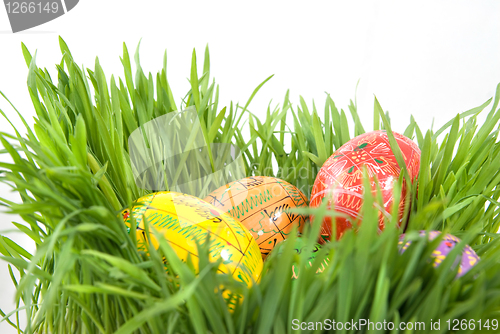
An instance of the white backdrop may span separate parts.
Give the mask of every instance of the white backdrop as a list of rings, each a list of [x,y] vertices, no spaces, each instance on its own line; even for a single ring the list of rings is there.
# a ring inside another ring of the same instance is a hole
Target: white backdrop
[[[275,74],[274,78],[265,85],[249,108],[255,113],[264,113],[270,99],[274,104],[282,102],[286,90],[291,89],[291,101],[297,103],[299,94],[309,103],[314,99],[317,107],[322,109],[326,92],[330,93],[338,107],[346,109],[350,99],[354,99],[356,83],[360,80],[357,92],[358,111],[367,129],[371,128],[374,94],[390,113],[394,130],[403,131],[412,114],[424,131],[430,127],[434,118],[435,129],[460,112],[478,106],[492,96],[500,79],[500,1],[465,2],[461,1],[419,1],[414,3],[357,1],[348,3],[327,1],[276,2],[264,1],[239,2],[231,1],[123,1],[82,0],[74,9],[58,19],[25,32],[11,34],[5,10],[0,6],[0,88],[31,123],[34,112],[26,87],[27,70],[21,51],[21,41],[33,52],[37,49],[37,65],[55,73],[55,64],[60,61],[58,35],[64,37],[78,63],[92,68],[97,55],[109,79],[111,74],[122,75],[120,59],[124,41],[132,54],[141,38],[141,59],[144,70],[155,72],[161,68],[164,49],[168,52],[168,76],[177,102],[187,91],[192,48],[196,48],[200,61],[206,44],[210,47],[212,68],[211,73],[220,85],[222,106],[232,100],[244,103],[257,85],[270,75]],[[5,263],[0,262],[0,306],[4,311],[13,309],[13,288]],[[11,221],[19,218],[2,214],[0,218],[0,230],[11,229]],[[11,107],[1,98],[0,107],[20,126]],[[10,236],[33,252],[33,246],[20,235]],[[0,185],[0,196],[17,199],[6,186]],[[0,333],[15,333],[6,323],[0,323]],[[0,120],[0,131],[12,132],[4,120]]]

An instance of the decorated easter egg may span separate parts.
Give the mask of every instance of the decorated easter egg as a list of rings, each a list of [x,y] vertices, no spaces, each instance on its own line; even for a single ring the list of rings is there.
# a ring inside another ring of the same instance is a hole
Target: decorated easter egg
[[[310,207],[318,207],[326,196],[328,208],[333,209],[350,217],[335,217],[336,229],[336,239],[340,238],[347,228],[351,228],[354,220],[360,219],[359,212],[362,206],[364,189],[363,184],[363,168],[367,169],[373,193],[377,191],[376,180],[378,180],[384,205],[379,214],[379,229],[382,230],[384,226],[384,216],[390,217],[394,199],[393,194],[393,186],[397,181],[401,170],[391,149],[386,131],[372,131],[356,137],[344,144],[331,156],[324,163],[317,176],[312,189]],[[405,136],[393,132],[397,143],[402,153],[412,183],[417,178],[420,165],[420,151],[416,144]],[[321,228],[321,242],[329,240],[332,234],[332,222],[330,217],[326,217]],[[401,200],[398,206],[399,223],[403,222],[403,216],[407,186],[403,183]]]
[[[140,198],[132,208],[132,213],[136,223],[137,243],[139,250],[147,252],[147,241],[144,229],[144,219],[148,220],[149,226],[162,234],[181,260],[186,261],[189,255],[196,268],[198,264],[198,248],[196,242],[203,244],[210,234],[209,257],[210,261],[214,262],[222,258],[222,262],[218,268],[221,273],[228,273],[232,275],[238,280],[250,286],[252,281],[258,281],[263,267],[263,263],[258,246],[251,234],[241,223],[223,211],[194,196],[172,192],[156,192]],[[126,224],[130,227],[131,221],[130,213],[127,209],[122,212]],[[151,234],[151,241],[156,250],[159,246],[158,240]]]
[[[440,244],[432,253],[434,267],[438,267],[444,260],[452,250],[460,241],[460,239],[450,234],[446,234]],[[467,272],[479,261],[479,257],[469,245],[466,245],[460,257],[457,261],[458,265],[459,265],[457,277],[461,277]],[[405,234],[401,234],[399,244],[401,248],[401,252],[404,252],[411,245],[411,241],[404,242]],[[433,240],[442,233],[438,231],[429,231],[429,240]],[[425,237],[426,235],[426,231],[420,231],[420,236]]]
[[[287,238],[295,225],[301,231],[306,218],[302,215],[287,212],[288,208],[307,207],[307,198],[299,189],[287,182],[273,177],[255,176],[242,179],[228,184],[210,193],[204,200],[227,213],[242,223],[250,232],[258,244],[263,258],[267,256],[277,243]]]
[[[302,237],[297,237],[294,243],[294,250],[297,255],[303,254],[303,253],[307,254],[308,260],[308,265],[311,266],[321,248],[321,244],[315,243],[311,249],[307,247],[306,241]],[[288,239],[280,243],[276,247],[272,252],[273,256],[279,256],[282,254],[285,247],[288,242],[292,242]],[[299,271],[298,263],[294,262],[291,269],[292,274],[291,278],[296,280],[299,276]],[[317,273],[323,272],[329,264],[330,259],[325,258],[318,269]]]

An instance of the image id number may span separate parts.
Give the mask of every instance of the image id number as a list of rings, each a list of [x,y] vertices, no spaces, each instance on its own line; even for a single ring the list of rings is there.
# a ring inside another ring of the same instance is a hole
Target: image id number
[[[14,2],[8,2],[5,4],[8,14],[24,14],[28,13],[32,14],[37,13],[57,13],[59,10],[59,6],[58,2],[47,3],[43,4],[40,1],[39,3],[33,2],[18,2],[12,1]]]
[[[468,321],[464,319],[462,320],[455,319],[451,320],[447,320],[448,330],[458,331],[459,330],[491,330],[496,331],[499,326],[499,320],[493,319],[490,323],[490,320],[484,320],[486,321],[478,320],[472,320],[474,319]]]

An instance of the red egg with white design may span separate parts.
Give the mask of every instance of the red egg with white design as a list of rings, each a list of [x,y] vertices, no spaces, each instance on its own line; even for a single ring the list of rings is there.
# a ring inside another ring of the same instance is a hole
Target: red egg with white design
[[[390,145],[386,131],[372,131],[353,138],[341,147],[331,156],[325,162],[319,172],[314,183],[311,195],[310,207],[319,207],[326,195],[327,207],[350,217],[335,217],[336,229],[336,238],[339,239],[347,229],[351,228],[355,219],[361,219],[359,212],[362,206],[364,189],[363,184],[363,168],[366,167],[374,195],[377,190],[375,180],[378,180],[384,205],[379,214],[379,230],[384,229],[384,216],[389,217],[394,200],[393,193],[393,188],[399,177],[401,169],[398,164]],[[411,181],[415,181],[418,175],[420,164],[420,150],[414,142],[408,138],[393,131],[397,143],[402,153]],[[321,243],[330,240],[332,233],[332,222],[330,217],[325,217],[321,230]],[[398,205],[399,224],[403,221],[403,217],[407,187],[403,182],[401,201]]]

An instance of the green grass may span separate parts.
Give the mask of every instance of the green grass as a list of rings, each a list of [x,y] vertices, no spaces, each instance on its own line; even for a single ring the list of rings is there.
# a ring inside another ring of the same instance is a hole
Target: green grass
[[[241,149],[246,175],[273,175],[296,185],[308,196],[319,168],[332,153],[352,137],[366,132],[352,100],[347,109],[355,129],[349,129],[347,112],[338,109],[328,95],[321,111],[301,99],[296,103],[290,102],[288,92],[281,105],[267,110],[265,119],[257,117],[248,109],[252,99],[268,78],[257,87],[245,104],[219,105],[219,88],[210,77],[210,56],[207,48],[200,71],[194,51],[190,75],[191,90],[178,103],[167,79],[167,56],[158,74],[143,73],[136,50],[134,73],[129,53],[124,44],[122,59],[124,77],[107,79],[97,59],[93,71],[78,66],[64,41],[60,39],[62,61],[57,65],[58,79],[52,80],[47,70],[38,68],[35,59],[24,45],[22,49],[28,68],[28,87],[37,116],[34,126],[15,130],[15,136],[1,132],[2,154],[12,158],[13,163],[0,162],[2,180],[21,196],[22,205],[1,199],[6,210],[23,218],[14,226],[36,243],[36,254],[28,253],[5,235],[0,236],[0,252],[8,267],[17,290],[16,299],[19,309],[6,315],[4,319],[24,333],[292,333],[292,319],[315,322],[330,319],[345,321],[364,319],[393,322],[424,321],[429,332],[429,321],[441,319],[441,334],[447,331],[446,319],[500,319],[500,243],[499,238],[500,146],[498,142],[500,85],[494,97],[478,107],[460,114],[436,131],[420,129],[413,118],[403,134],[415,140],[422,151],[421,168],[418,181],[412,187],[408,235],[414,244],[402,255],[397,248],[399,232],[394,221],[388,221],[386,230],[379,235],[376,231],[378,216],[372,204],[375,199],[367,193],[363,209],[363,222],[358,233],[347,232],[343,238],[324,247],[310,268],[307,264],[307,255],[295,255],[290,242],[280,256],[273,256],[266,262],[261,282],[247,290],[228,276],[216,274],[217,264],[209,263],[205,245],[200,248],[200,274],[195,276],[192,264],[181,262],[161,237],[159,250],[150,249],[150,258],[136,250],[136,240],[128,235],[118,212],[151,191],[137,187],[129,157],[128,139],[132,132],[157,117],[193,106],[198,113],[203,138],[210,144],[233,143]],[[451,255],[437,270],[429,263],[429,257],[439,240],[427,243],[414,232],[422,229],[447,231],[461,238],[475,249],[482,259],[469,273],[457,280]],[[302,210],[318,217],[312,227],[305,230],[304,237],[311,246],[316,240],[321,219],[327,212],[324,206],[314,210]],[[389,117],[375,99],[373,129],[387,129],[392,142]],[[244,298],[231,313],[221,293],[214,293],[221,285]],[[208,170],[217,170],[216,161],[210,156],[197,164]],[[20,328],[17,312],[27,312],[27,328]],[[293,262],[302,269],[298,280],[290,280]],[[321,274],[314,274],[326,256],[330,259],[328,268]],[[181,164],[175,172],[179,178],[191,179]],[[209,190],[196,183],[191,190],[201,196]],[[479,112],[489,112],[483,125],[476,123]],[[393,145],[398,162],[403,162],[400,153]]]

